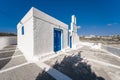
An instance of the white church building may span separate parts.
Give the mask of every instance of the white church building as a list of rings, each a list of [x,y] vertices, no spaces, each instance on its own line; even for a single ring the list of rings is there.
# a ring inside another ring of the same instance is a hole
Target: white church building
[[[55,54],[59,51],[63,50],[70,48],[76,48],[77,43],[79,43],[79,38],[77,34],[76,18],[73,14],[72,19],[71,25],[70,27],[66,24],[58,20],[43,12],[33,7],[28,11],[28,12],[22,19],[18,24],[17,27],[17,34],[18,46],[17,46],[20,51],[23,52],[23,53],[25,57],[28,61],[32,60],[37,59],[41,56],[49,54]]]

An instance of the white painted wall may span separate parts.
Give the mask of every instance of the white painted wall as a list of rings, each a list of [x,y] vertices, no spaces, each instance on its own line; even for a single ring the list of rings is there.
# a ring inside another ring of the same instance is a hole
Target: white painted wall
[[[79,38],[78,34],[75,32],[72,33],[72,38],[73,42],[72,40],[73,48],[77,49],[75,48],[77,48],[77,43],[78,45],[80,41]]]
[[[33,39],[33,8],[30,9],[30,10],[24,17],[21,21],[21,23],[18,23],[17,28],[18,33],[17,31],[18,34],[18,47],[24,54],[27,60],[31,60],[33,57],[33,50],[34,46]],[[24,26],[24,35],[22,35],[22,26]]]
[[[79,42],[79,37],[77,33],[76,18],[75,15],[72,15],[71,20],[71,30],[70,31],[71,35],[69,36],[72,36],[72,48],[75,49],[76,49],[78,44],[79,44],[80,40]]]
[[[67,25],[60,21],[48,15],[47,14],[40,11],[34,8],[31,8],[29,12],[24,16],[20,23],[19,22],[17,26],[18,34],[18,47],[24,54],[27,60],[30,61],[37,58],[38,56],[50,53],[51,52],[53,52],[54,48],[54,43],[53,45],[54,39],[54,35],[53,37],[54,33],[54,28],[58,28],[63,30],[63,49],[68,48],[68,25]],[[22,33],[21,31],[22,26],[24,26],[24,35],[20,34]]]
[[[0,37],[0,50],[5,47],[11,45],[16,45],[17,43],[17,37],[15,36],[3,36],[5,37]]]
[[[46,54],[52,52],[50,53],[54,52],[54,28],[57,28],[63,30],[63,45],[62,47],[63,49],[68,48],[68,25],[67,25],[60,21],[48,15],[47,14],[40,11],[34,8],[33,10],[35,11],[33,11],[34,15],[33,13],[34,17],[34,43],[35,41],[34,46],[34,51],[35,55],[34,53],[35,57],[37,54],[37,56]]]

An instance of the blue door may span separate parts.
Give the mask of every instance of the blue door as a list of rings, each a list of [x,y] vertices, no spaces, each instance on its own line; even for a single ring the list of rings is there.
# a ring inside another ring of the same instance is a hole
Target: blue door
[[[72,48],[72,37],[70,37],[70,48]]]
[[[61,50],[61,30],[57,29],[54,29],[54,51],[56,52],[60,50]]]

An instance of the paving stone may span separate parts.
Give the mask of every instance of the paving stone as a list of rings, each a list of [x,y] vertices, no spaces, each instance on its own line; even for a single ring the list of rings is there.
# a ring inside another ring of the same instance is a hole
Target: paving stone
[[[45,72],[35,64],[31,63],[31,64],[26,65],[12,70],[10,71],[5,72],[0,74],[0,80],[55,80],[55,79]]]
[[[15,51],[11,51],[13,52],[6,52],[0,53],[0,58],[12,57],[14,55]]]
[[[13,58],[2,60],[0,62],[0,68],[1,70],[15,66],[22,64],[26,62],[27,62],[25,58],[23,57],[25,56],[21,56],[19,57]]]

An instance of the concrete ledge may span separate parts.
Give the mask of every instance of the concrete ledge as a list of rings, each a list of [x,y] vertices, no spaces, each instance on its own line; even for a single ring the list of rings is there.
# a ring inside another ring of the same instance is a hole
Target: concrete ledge
[[[43,63],[39,62],[35,63],[41,68],[44,70],[57,80],[72,80],[72,79],[62,73],[55,69]]]

